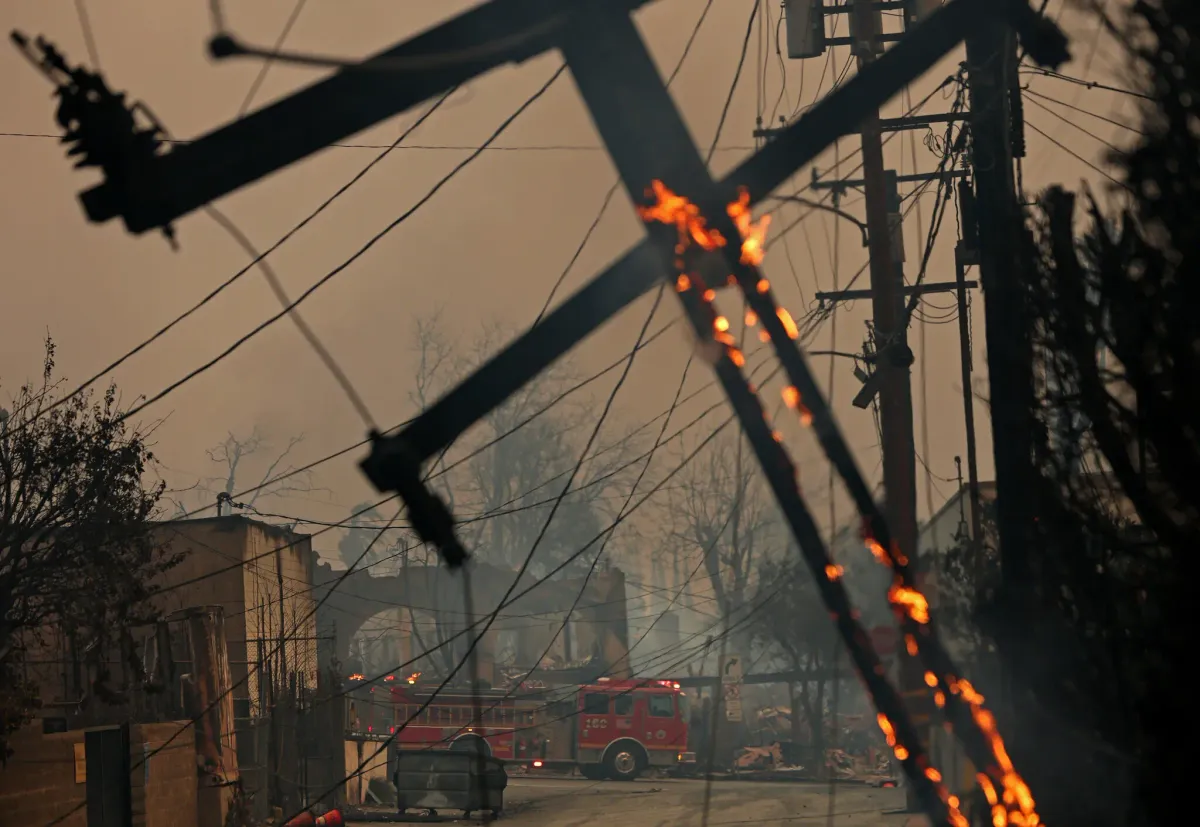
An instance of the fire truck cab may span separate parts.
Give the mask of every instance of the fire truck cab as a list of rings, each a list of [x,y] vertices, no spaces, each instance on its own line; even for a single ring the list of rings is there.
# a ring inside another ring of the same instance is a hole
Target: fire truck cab
[[[688,712],[686,695],[673,682],[653,680],[613,680],[601,678],[596,683],[582,686],[578,690],[576,724],[574,728],[575,757],[582,775],[594,779],[632,780],[650,767],[671,767],[695,761],[694,753],[688,752],[687,735]]]

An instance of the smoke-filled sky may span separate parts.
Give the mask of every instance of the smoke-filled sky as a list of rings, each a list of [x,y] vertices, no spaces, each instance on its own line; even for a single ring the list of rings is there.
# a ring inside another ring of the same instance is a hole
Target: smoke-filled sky
[[[437,311],[466,344],[488,320],[520,327],[531,323],[595,215],[615,174],[569,76],[565,76],[487,151],[406,222],[302,305],[303,314],[360,389],[375,419],[386,428],[412,414],[412,319]],[[114,360],[247,263],[245,253],[207,217],[198,213],[179,222],[180,253],[156,236],[130,237],[119,223],[88,225],[75,198],[97,175],[73,170],[54,139],[0,136],[0,243],[7,262],[0,301],[0,394],[6,400],[26,377],[38,375],[46,332],[57,341],[60,373],[77,383]],[[256,427],[280,446],[302,432],[294,460],[308,462],[363,438],[365,427],[293,325],[283,320],[143,414],[144,421],[166,418],[154,434],[165,477],[178,488],[217,472],[204,452],[231,431],[244,435]],[[546,80],[560,60],[548,55],[491,73],[460,92],[389,157],[270,259],[292,296],[307,288],[407,209]],[[215,64],[205,56],[212,23],[204,0],[91,0],[87,5],[102,69],[112,86],[148,103],[175,137],[195,137],[235,117],[261,66],[255,59]],[[923,515],[954,491],[955,455],[965,455],[957,325],[947,311],[953,296],[943,294],[924,310],[933,323],[914,328],[919,503]],[[1128,123],[1134,99],[1048,77],[1022,76],[1043,98],[1032,98],[1024,182],[1031,193],[1050,183],[1107,182],[1070,154],[1101,164],[1107,148],[1071,123],[1117,145],[1130,134],[1062,103]],[[746,63],[712,166],[722,173],[751,151],[756,116],[789,115],[828,91],[848,57],[783,62],[774,54],[779,3],[765,2],[752,32]],[[256,270],[113,375],[127,401],[156,393],[277,311],[278,303]],[[365,56],[436,24],[472,4],[448,0],[314,0],[306,4],[287,41],[288,48],[353,58]],[[224,199],[218,205],[260,248],[271,244],[361,169],[379,150],[349,146],[327,150]],[[770,249],[764,268],[796,318],[814,307],[813,291],[845,283],[867,260],[857,230],[848,222],[817,212]],[[738,61],[752,0],[717,0],[672,90],[698,144],[710,144]],[[691,346],[681,331],[665,335],[640,356],[621,395],[612,432],[667,408]],[[0,133],[56,133],[50,87],[12,48],[0,49]],[[350,506],[372,495],[350,454],[319,468],[320,493],[273,502],[272,510],[318,520],[341,519]],[[46,35],[76,61],[88,60],[80,21],[70,0],[6,0],[0,13],[4,28]],[[674,66],[703,6],[703,0],[657,0],[636,16],[664,75]],[[558,295],[576,288],[638,238],[641,227],[620,192]],[[1116,46],[1085,18],[1068,10],[1060,19],[1074,39],[1075,59],[1064,72],[1120,86],[1126,78]],[[835,409],[866,473],[880,478],[873,416],[848,404],[857,384],[845,359],[835,362]],[[294,0],[226,0],[227,23],[243,41],[273,44],[295,7]],[[650,305],[632,307],[577,352],[583,374],[608,364],[630,348]],[[846,307],[814,337],[815,350],[859,351],[870,306],[861,301]],[[800,461],[806,491],[825,520],[827,466],[795,429],[786,431]],[[887,163],[904,172],[932,171],[937,162],[918,131],[888,144]],[[254,100],[257,107],[318,79],[320,71],[274,64]],[[931,189],[906,221],[907,276],[915,276],[934,201]],[[955,222],[950,211],[932,257],[928,281],[951,281]],[[350,145],[388,145],[419,113],[409,111],[351,139]],[[976,294],[971,313],[977,389],[986,394],[981,295]],[[989,479],[992,466],[986,404],[976,405],[981,475]],[[957,66],[957,54],[912,88],[913,103]],[[800,216],[803,207],[784,206],[776,225]],[[951,102],[936,94],[923,111],[945,111]],[[661,322],[678,314],[669,296],[660,311]],[[712,376],[695,369],[688,387],[699,387]],[[591,388],[602,400],[616,372]],[[852,192],[844,206],[861,217],[862,204]],[[812,363],[825,378],[829,359],[815,356]],[[857,137],[841,141],[842,155],[857,149]],[[329,552],[337,536],[325,535],[316,546]],[[901,99],[884,113],[895,116],[908,108]],[[812,172],[804,168],[794,182],[803,189]],[[831,167],[832,151],[816,165]]]

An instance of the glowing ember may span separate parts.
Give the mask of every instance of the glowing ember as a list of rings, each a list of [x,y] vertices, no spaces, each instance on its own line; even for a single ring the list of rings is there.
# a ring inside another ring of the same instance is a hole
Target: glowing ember
[[[788,386],[782,389],[782,398],[787,407],[794,410],[797,408],[800,402],[800,392],[793,386]]]
[[[758,293],[763,294],[767,293],[770,289],[770,285],[768,281],[764,278],[759,280],[756,284],[756,289]]]
[[[752,309],[747,309],[745,313],[744,322],[746,326],[751,327],[756,326],[758,319],[757,315]]]
[[[727,318],[723,316],[717,316],[714,322],[714,329],[719,332],[724,332],[729,330],[730,324]]]
[[[798,338],[799,334],[798,328],[795,322],[785,308],[781,307],[777,309],[777,315],[785,329],[789,338],[794,339]]]
[[[744,264],[757,265],[761,263],[765,254],[764,245],[767,231],[770,221],[770,215],[762,216],[757,223],[752,221],[750,209],[750,196],[746,188],[740,188],[738,200],[727,206],[727,212],[737,227],[742,238],[740,261]]]
[[[880,543],[868,535],[864,539],[865,544],[868,549],[879,562],[890,567],[893,564],[890,556]]]
[[[702,295],[705,301],[710,303],[715,300],[716,295],[715,290],[710,288],[704,291]]]
[[[691,280],[685,273],[678,276],[676,283],[676,288],[679,293],[686,292],[691,286]]]
[[[935,674],[931,671],[927,671],[924,675],[924,680],[927,686],[931,688],[936,687],[938,682]]]
[[[911,619],[920,624],[928,624],[930,619],[929,606],[924,595],[910,587],[896,584],[891,587],[888,593],[888,599],[893,605],[904,609]]]
[[[833,563],[826,565],[825,570],[826,575],[829,580],[835,581],[841,578],[844,573],[844,567]]]

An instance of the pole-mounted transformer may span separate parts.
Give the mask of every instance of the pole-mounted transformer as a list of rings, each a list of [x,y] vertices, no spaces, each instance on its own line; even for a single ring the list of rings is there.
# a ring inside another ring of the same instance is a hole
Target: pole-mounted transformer
[[[789,59],[804,59],[817,57],[823,54],[827,47],[824,20],[824,9],[822,0],[781,0],[786,26],[787,55]]]

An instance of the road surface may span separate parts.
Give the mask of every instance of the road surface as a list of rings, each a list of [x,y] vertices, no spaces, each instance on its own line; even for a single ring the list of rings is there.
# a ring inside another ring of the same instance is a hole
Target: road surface
[[[585,827],[600,825],[623,827],[698,827],[704,807],[706,783],[702,780],[650,779],[627,782],[592,782],[580,779],[519,776],[511,778],[505,794],[505,816],[496,827]],[[827,822],[831,798],[829,784],[776,782],[751,782],[721,780],[712,782],[708,827],[731,827],[735,825],[824,826]],[[904,793],[897,789],[882,789],[854,784],[838,784],[833,795],[834,827],[904,827],[910,818],[894,812],[904,805]]]

